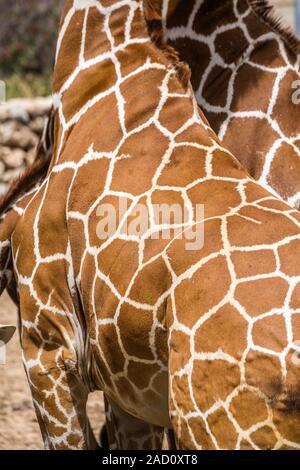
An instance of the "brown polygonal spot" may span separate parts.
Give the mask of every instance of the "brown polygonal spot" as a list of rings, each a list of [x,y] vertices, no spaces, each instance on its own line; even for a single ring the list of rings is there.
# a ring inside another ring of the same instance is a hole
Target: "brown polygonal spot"
[[[208,75],[204,84],[202,93],[204,100],[208,103],[213,106],[221,107],[225,107],[227,103],[228,97],[228,83],[231,79],[232,71],[230,68],[221,67],[220,65],[214,65]],[[217,114],[210,123],[215,131],[217,131],[218,127],[216,127],[215,120],[217,118],[218,114]]]
[[[195,411],[195,406],[190,393],[190,388],[189,379],[187,375],[172,377],[171,381],[172,393],[174,400],[176,401],[177,407],[179,407],[181,411],[184,415]]]
[[[213,153],[212,166],[212,172],[213,176],[219,176],[223,177],[226,175],[227,178],[234,178],[238,179],[240,178],[244,178],[245,172],[238,160],[231,155],[223,151],[217,150]]]
[[[108,365],[112,373],[117,373],[122,372],[125,365],[125,358],[119,343],[119,339],[116,328],[113,324],[101,324],[98,331],[99,345],[105,358]]]
[[[278,386],[280,386],[282,378],[281,371],[281,366],[279,358],[273,355],[264,353],[257,351],[250,350],[247,356],[245,366],[246,380],[249,385],[257,388],[268,397],[271,402],[278,394]]]
[[[171,335],[169,339],[170,357],[170,364],[169,362],[170,373],[174,374],[185,368],[185,367],[190,359],[191,349],[190,341],[191,341],[190,336],[181,331],[177,330],[173,330]]]
[[[287,343],[287,333],[285,320],[283,315],[273,315],[256,321],[254,324],[252,332],[252,336],[254,345],[262,347],[276,352],[280,352],[286,347]]]
[[[100,270],[105,273],[121,295],[125,295],[128,288],[139,266],[138,253],[138,246],[136,242],[120,240],[114,240],[108,247],[101,251],[98,257],[98,262]]]
[[[144,359],[153,360],[154,358],[151,348],[150,338],[153,322],[153,313],[145,310],[139,309],[125,303],[124,303],[119,314],[118,325],[123,345],[128,354],[137,358]]]
[[[266,154],[270,149],[278,135],[272,128],[270,124],[266,120],[253,117],[242,118],[238,117],[233,117],[230,121],[229,125],[222,141],[223,145],[230,150],[247,170],[253,178],[258,179],[261,175],[265,160]]]
[[[296,342],[300,341],[300,312],[292,315],[292,325],[293,337],[293,341]]]
[[[263,47],[256,47],[250,56],[250,61],[263,66],[268,66],[266,67],[270,68],[286,67],[286,62],[283,57],[279,48],[279,43],[276,39],[265,40]]]
[[[148,364],[140,362],[130,361],[128,367],[127,371],[128,377],[138,388],[143,389],[147,388],[149,386],[150,382],[155,374],[159,371],[159,366],[156,364]]]
[[[165,186],[184,187],[195,181],[195,171],[197,174],[197,178],[202,178],[206,176],[205,160],[206,154],[205,150],[200,150],[194,147],[186,145],[187,146],[175,148],[172,153],[169,163],[165,167],[159,177],[158,182],[159,186]]]
[[[192,433],[194,439],[197,443],[197,445],[201,447],[203,451],[204,450],[216,450],[216,448],[212,440],[207,431],[207,428],[204,422],[200,416],[196,417],[198,418],[191,418],[188,420],[188,424],[189,428]]]
[[[193,438],[193,434],[185,419],[181,419],[177,425],[175,423],[175,419],[172,420],[173,426],[173,428],[176,434],[178,442],[177,445],[177,449],[183,450],[186,449],[195,449],[195,443]]]
[[[247,329],[248,325],[246,321],[233,306],[227,304],[214,314],[200,326],[195,335],[195,352],[204,353],[221,351],[232,356],[237,359],[241,359],[242,354],[247,346]]]
[[[225,63],[230,64],[234,62],[239,59],[240,55],[248,46],[248,42],[242,30],[238,25],[235,29],[229,29],[226,31],[222,32],[216,37],[215,44],[215,50],[221,57]]]
[[[162,258],[158,258],[150,264],[145,266],[138,274],[130,291],[129,296],[132,300],[136,300],[138,302],[150,305],[154,305],[162,294],[170,287],[172,281],[171,276]]]
[[[166,101],[159,115],[159,120],[160,124],[171,132],[174,133],[178,132],[186,123],[188,120],[192,119],[194,113],[194,109],[190,98],[185,99],[181,97],[169,97]],[[176,119],[173,118],[176,116]]]
[[[122,136],[122,131],[120,126],[116,96],[112,94],[103,98],[92,107],[87,110],[84,115],[76,124],[76,132],[74,131],[75,127],[70,129],[66,144],[61,154],[61,161],[67,161],[78,162],[88,151],[91,146],[95,152],[113,152],[119,143]],[[109,110],[109,119],[107,119],[107,110]],[[103,125],[105,121],[105,133]]]
[[[218,215],[223,215],[229,212],[233,208],[237,206],[241,203],[241,197],[236,187],[236,183],[214,180],[209,180],[200,183],[188,191],[188,195],[193,204],[204,204],[205,217],[214,217]],[[215,196],[212,198],[212,194]]]
[[[228,228],[229,240],[231,244],[237,247],[247,246],[251,247],[255,245],[269,245],[280,242],[283,238],[299,234],[299,229],[296,224],[286,217],[284,213],[273,212],[273,213],[254,206],[244,206],[239,211],[239,213],[231,217],[228,221]]]
[[[241,390],[239,394],[232,399],[230,407],[230,411],[238,423],[241,428],[246,430],[252,426],[267,419],[268,417],[268,410],[265,401],[260,397],[256,394],[248,390]]]
[[[124,43],[126,39],[125,35],[124,20],[131,12],[129,5],[124,5],[111,12],[109,19],[109,27],[112,32],[114,40],[114,46],[116,47]],[[109,50],[111,47],[109,45]],[[134,29],[136,28],[131,28]]]
[[[300,240],[293,240],[289,243],[279,247],[278,251],[280,262],[280,270],[289,276],[299,276],[300,272]]]
[[[183,2],[180,0],[173,0],[170,2],[168,2],[167,23],[167,28],[170,29],[177,26],[183,26],[187,25],[189,19],[195,5],[195,3],[193,0],[188,2]]]
[[[209,261],[203,266],[189,279],[182,281],[175,291],[175,300],[178,320],[189,327],[193,327],[196,321],[203,315],[220,302],[229,291],[231,280],[227,265],[226,258],[222,256],[218,256],[217,258]]]
[[[144,124],[153,117],[155,111],[158,107],[161,97],[160,85],[162,85],[166,72],[165,70],[150,69],[136,74],[124,81],[120,87],[120,90],[125,103],[125,126],[128,132]],[[144,99],[137,99],[138,96],[142,96]]]
[[[73,171],[69,169],[66,169],[59,173],[52,173],[49,177],[49,181],[43,203],[40,209],[40,214],[35,216],[38,218],[37,229],[39,237],[39,248],[41,256],[44,257],[55,255],[58,253],[66,253],[69,239],[66,224],[66,196],[70,187],[73,175]]]
[[[83,214],[86,214],[92,205],[102,193],[104,189],[107,177],[107,173],[109,168],[109,159],[100,159],[90,161],[86,164],[80,167],[77,171],[73,183],[72,190],[69,201],[69,206],[72,211],[77,211]]]
[[[88,224],[88,242],[90,246],[99,248],[102,245],[106,244],[111,241],[111,237],[116,236],[116,231],[121,228],[120,223],[124,216],[124,214],[130,206],[131,202],[128,198],[108,195],[97,199],[96,196],[93,206],[93,211],[89,211]],[[112,253],[116,254],[115,250],[119,247],[122,242],[120,242],[116,248],[117,243],[113,245]],[[110,264],[105,266],[106,271],[110,265]]]
[[[260,274],[266,274],[274,272],[276,269],[276,259],[273,250],[256,250],[251,251],[237,251],[232,253],[231,258],[234,265],[235,272],[238,278],[241,278],[251,276],[256,276]]]
[[[234,91],[233,100],[231,106],[231,111],[234,112],[245,112],[258,111],[267,112],[275,80],[274,74],[263,71],[248,64],[244,64],[239,69],[234,84]],[[246,89],[248,93],[245,93]]]
[[[71,73],[72,73],[78,64],[81,47],[82,32],[85,12],[81,10],[75,12],[72,17],[67,29],[64,35],[56,63],[55,71],[53,81],[53,91],[58,92]]]
[[[91,59],[97,56],[106,51],[111,47],[106,34],[104,32],[104,26],[105,16],[99,12],[99,10],[95,7],[89,8],[86,27],[86,32],[84,52],[84,59],[87,60]],[[97,32],[95,35],[95,30]]]
[[[274,308],[283,308],[288,289],[288,283],[283,279],[274,277],[274,278],[254,280],[240,283],[237,287],[235,293],[235,299],[245,308],[247,313],[252,316],[257,316],[267,312]]]
[[[106,93],[110,90],[111,94],[113,93],[113,87],[117,79],[115,66],[111,59],[106,59],[100,65],[98,64],[93,65],[87,69],[80,71],[70,86],[65,92],[62,97],[62,102],[64,113],[64,118],[68,121],[86,105],[98,95]],[[84,93],[79,91],[84,89]]]
[[[257,39],[258,38],[262,35],[268,33],[269,33],[269,28],[266,23],[259,18],[253,11],[251,8],[250,14],[247,15],[244,20],[245,24],[247,28],[248,32],[253,39]],[[245,0],[240,0],[240,2],[247,3],[243,1]]]
[[[228,417],[226,410],[223,408],[221,408],[216,411],[208,416],[208,424],[212,433],[216,439],[220,448],[224,450],[233,450],[236,448],[237,440],[237,433],[234,426]]]
[[[119,299],[112,290],[110,286],[104,280],[97,278],[92,292],[94,297],[94,302],[96,313],[96,317],[99,319],[112,319],[114,316],[118,307],[120,301]],[[91,292],[88,289],[87,292]]]
[[[259,429],[251,434],[251,439],[258,448],[262,450],[270,450],[274,448],[277,443],[277,439],[273,429],[268,426],[264,426]]]
[[[195,360],[193,365],[192,380],[193,394],[198,406],[203,412],[206,411],[219,400],[225,400],[240,383],[240,371],[238,366],[229,362],[221,360]]]
[[[119,155],[125,157],[116,162],[111,185],[111,191],[122,191],[127,192],[133,195],[138,195],[147,191],[152,187],[152,180],[163,157],[168,147],[168,140],[159,131],[155,126],[151,126],[129,137],[119,151]]]
[[[186,144],[188,143],[193,144],[196,142],[201,142],[201,145],[211,147],[212,143],[215,138],[215,135],[212,130],[210,130],[204,127],[199,125],[199,123],[193,123],[187,128],[186,128],[180,133],[176,137],[176,143],[182,143]],[[207,122],[205,117],[202,112],[202,115],[200,109],[200,114],[205,123]]]
[[[298,176],[300,171],[300,160],[299,155],[292,146],[285,142],[284,141],[275,154],[271,164],[268,180],[270,184],[285,200],[290,197],[298,193],[300,189],[300,185]]]
[[[249,441],[243,439],[240,444],[239,449],[240,450],[245,451],[254,450],[254,448],[250,443]]]
[[[200,255],[202,260],[206,257],[214,253],[218,253],[223,248],[223,244],[221,234],[221,221],[217,219],[213,220],[204,221],[204,246],[199,250],[186,250],[186,241],[183,236],[183,240],[178,239],[173,241],[167,251],[168,257],[173,270],[178,276],[200,260]]]
[[[283,438],[289,440],[290,442],[294,442],[298,444],[300,440],[300,429],[299,422],[300,412],[290,414],[283,411],[279,411],[275,410],[273,413],[273,421],[276,427],[278,432],[280,433]]]
[[[67,282],[67,274],[69,267],[68,263],[64,260],[58,260],[60,259],[52,261],[51,263],[42,263],[36,268],[33,280],[33,287],[38,297],[39,301],[50,307],[56,308],[63,312],[68,311],[73,311],[73,304]]]
[[[198,10],[196,17],[195,15],[194,25],[193,25],[196,32],[205,35],[209,35],[215,31],[219,27],[223,27],[228,24],[236,22],[236,18],[233,5],[231,2],[221,2],[218,0],[211,0],[208,2],[203,2]]]
[[[208,66],[210,61],[211,55],[208,45],[203,42],[186,37],[183,38],[178,38],[172,41],[171,40],[172,44],[179,53],[181,60],[189,65],[192,71],[192,75],[191,79],[193,90],[197,91],[204,73]]]
[[[35,322],[39,312],[39,303],[37,299],[33,297],[28,286],[22,285],[21,284],[19,292],[20,298],[20,307],[22,314],[22,319],[25,321],[31,322]]]

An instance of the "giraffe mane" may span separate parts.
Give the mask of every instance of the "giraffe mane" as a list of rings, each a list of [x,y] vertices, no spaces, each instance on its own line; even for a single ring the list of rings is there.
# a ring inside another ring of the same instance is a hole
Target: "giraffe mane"
[[[144,0],[144,12],[149,34],[152,41],[164,54],[168,60],[173,64],[179,80],[184,88],[187,89],[190,83],[191,73],[189,66],[184,62],[180,61],[179,54],[174,47],[167,43],[164,39],[162,20],[161,0]]]
[[[46,158],[41,158],[37,160],[26,169],[23,174],[18,177],[12,181],[7,191],[0,199],[0,218],[23,196],[30,191],[46,176],[49,166],[51,159],[50,155]]]
[[[279,34],[284,41],[289,47],[291,50],[297,54],[300,54],[300,41],[291,28],[285,24],[283,24],[283,19],[279,16],[275,10],[274,6],[269,3],[269,0],[247,0],[249,5],[255,14],[267,24],[275,33]]]

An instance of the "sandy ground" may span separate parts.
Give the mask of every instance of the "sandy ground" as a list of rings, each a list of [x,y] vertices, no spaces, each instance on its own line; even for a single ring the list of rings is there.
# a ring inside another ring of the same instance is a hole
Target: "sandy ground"
[[[7,362],[6,366],[0,366],[0,450],[7,449],[42,449],[43,445],[38,425],[36,419],[26,378],[21,361],[20,349],[17,334],[7,348]],[[103,403],[101,393],[96,393],[91,396],[89,401],[88,412],[94,429],[97,435],[103,419]],[[0,319],[1,323],[16,323],[16,308],[5,293],[0,299]],[[289,24],[293,25],[293,13],[292,2],[289,0],[271,0],[279,8],[279,12]]]
[[[19,347],[18,336],[16,334],[7,347],[7,351],[6,366],[0,365],[0,450],[15,450],[19,449],[32,450],[44,449],[39,428],[32,403],[30,392],[26,377],[21,360],[20,345]],[[103,419],[103,402],[101,393],[96,393],[91,395],[89,400],[88,411],[92,424],[97,436]],[[16,308],[9,298],[6,293],[0,298],[0,321],[4,324],[16,324]]]

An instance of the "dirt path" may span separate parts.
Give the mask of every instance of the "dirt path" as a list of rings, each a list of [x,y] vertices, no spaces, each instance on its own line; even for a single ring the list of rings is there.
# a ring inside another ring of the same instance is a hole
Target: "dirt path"
[[[0,450],[8,449],[11,450],[24,449],[29,450],[42,449],[43,445],[38,424],[37,423],[31,399],[29,388],[21,360],[21,355],[17,334],[7,347],[7,363],[4,367],[0,365]],[[90,396],[88,411],[94,430],[98,435],[100,426],[103,421],[103,403],[101,393],[96,393]],[[5,293],[0,299],[0,320],[2,324],[16,323],[16,308]]]

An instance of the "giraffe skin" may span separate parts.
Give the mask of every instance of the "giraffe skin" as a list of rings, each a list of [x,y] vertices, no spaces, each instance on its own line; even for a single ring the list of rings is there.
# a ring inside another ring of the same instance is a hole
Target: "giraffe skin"
[[[143,13],[143,2],[132,0],[68,0],[60,27],[54,76],[55,132],[54,153],[48,175],[27,206],[12,235],[13,267],[20,297],[20,334],[25,366],[46,449],[83,449],[92,447],[86,410],[86,402],[89,391],[99,389],[105,392],[110,435],[113,428],[116,448],[160,447],[163,428],[173,428],[178,449],[300,449],[299,370],[295,356],[299,352],[300,284],[300,214],[252,180],[231,153],[223,147],[199,110],[190,86],[185,87],[179,77],[180,65],[151,41]],[[166,230],[153,219],[153,204],[175,202],[188,209],[188,223],[178,228],[184,236],[203,226],[205,241],[202,249],[189,251],[177,231],[167,240],[151,239],[151,233]],[[117,208],[121,199],[128,201],[128,208],[115,233],[102,240],[97,235],[97,208],[108,202]],[[141,236],[129,235],[121,229],[140,201],[149,209],[150,229]],[[195,210],[198,203],[204,204],[205,219],[199,223]],[[152,432],[152,439],[145,438],[147,431]],[[140,434],[132,437],[132,427]]]
[[[192,0],[184,1],[164,0],[164,35],[179,52],[182,59],[190,65],[192,72],[192,83],[198,102],[224,146],[230,150],[261,185],[294,207],[299,208],[300,198],[300,132],[299,128],[300,116],[300,104],[292,101],[292,94],[299,98],[300,62],[300,41],[280,26],[267,2],[254,0]],[[169,8],[170,15],[165,17]]]
[[[11,237],[19,219],[23,215],[27,205],[37,190],[47,173],[51,159],[53,148],[53,134],[52,130],[53,124],[53,111],[50,110],[41,136],[36,151],[35,160],[21,176],[12,181],[8,190],[5,195],[1,197],[0,202],[0,296],[6,288],[13,302],[19,307],[19,301],[16,283],[13,273],[11,246]],[[3,332],[5,327],[1,326]]]
[[[37,188],[34,188],[19,197],[9,210],[0,218],[0,296],[6,288],[14,302],[18,305],[19,304],[17,290],[13,272],[11,245],[11,236],[30,199]],[[12,325],[4,325],[0,324],[0,340],[6,343],[10,340],[14,333],[16,328]]]

